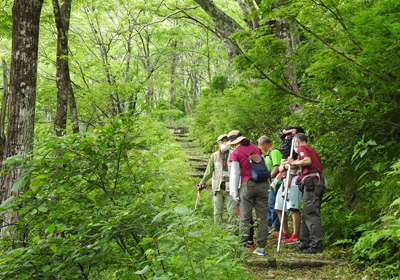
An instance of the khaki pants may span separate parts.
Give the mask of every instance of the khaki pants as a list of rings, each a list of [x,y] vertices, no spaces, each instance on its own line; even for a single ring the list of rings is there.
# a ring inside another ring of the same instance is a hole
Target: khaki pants
[[[236,202],[228,192],[224,190],[220,190],[222,191],[215,192],[215,195],[213,195],[214,215],[214,220],[216,224],[220,224],[224,223],[222,218],[224,205],[226,207],[228,215],[228,223],[234,223],[235,221],[236,209]]]
[[[252,218],[252,211],[254,207],[256,214],[256,219],[258,223],[258,227],[257,242],[259,248],[263,248],[266,246],[268,234],[267,207],[268,209],[268,198],[269,188],[267,182],[261,183],[256,183],[250,180],[241,183],[240,190],[240,226],[241,242],[245,243],[253,240],[249,240],[248,232]]]

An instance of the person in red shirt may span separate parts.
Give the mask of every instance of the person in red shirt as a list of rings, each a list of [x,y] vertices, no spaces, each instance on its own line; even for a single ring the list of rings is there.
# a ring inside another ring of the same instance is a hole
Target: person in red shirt
[[[322,240],[322,226],[320,212],[322,198],[326,188],[325,179],[322,173],[322,166],[319,154],[307,144],[307,137],[303,133],[299,133],[294,136],[295,141],[294,148],[298,155],[298,159],[289,158],[289,164],[293,167],[301,167],[301,172],[302,174],[300,182],[303,187],[304,185],[303,208],[303,216],[300,234],[301,245],[295,248],[296,250],[311,254],[317,253],[323,251]]]
[[[256,146],[250,143],[249,139],[245,138],[237,129],[228,133],[228,143],[234,150],[231,154],[229,160],[231,161],[230,188],[230,193],[233,197],[235,199],[240,201],[240,225],[241,243],[246,244],[249,239],[249,229],[251,226],[253,207],[256,213],[256,218],[259,222],[257,239],[258,247],[254,252],[254,254],[261,255],[265,255],[265,247],[267,242],[268,232],[267,212],[268,200],[268,192],[269,188],[267,179],[263,182],[256,182],[251,179],[251,168],[248,155],[251,155],[255,153],[262,157],[262,151]]]

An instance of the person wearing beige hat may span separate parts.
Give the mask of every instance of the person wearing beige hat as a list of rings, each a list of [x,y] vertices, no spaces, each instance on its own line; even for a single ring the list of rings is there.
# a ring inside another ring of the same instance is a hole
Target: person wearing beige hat
[[[249,160],[249,155],[256,154],[262,157],[262,151],[256,146],[250,143],[249,139],[245,137],[237,130],[233,130],[228,135],[229,144],[234,150],[231,154],[229,160],[231,161],[230,186],[230,192],[233,197],[234,198],[240,201],[240,227],[241,243],[245,246],[249,240],[249,229],[251,226],[253,207],[256,213],[256,218],[258,222],[258,233],[257,238],[258,248],[253,252],[258,255],[265,255],[265,247],[267,242],[268,232],[267,212],[268,202],[268,190],[269,192],[268,179],[264,182],[256,182],[251,179],[251,166]]]
[[[206,183],[211,177],[212,181],[214,216],[214,220],[216,224],[223,224],[223,209],[225,204],[228,214],[228,223],[233,224],[235,220],[236,203],[230,194],[229,189],[229,182],[230,168],[231,164],[229,160],[230,151],[229,150],[228,139],[226,134],[222,134],[217,139],[218,151],[212,154],[208,162],[207,168],[198,186],[199,190],[203,189]]]

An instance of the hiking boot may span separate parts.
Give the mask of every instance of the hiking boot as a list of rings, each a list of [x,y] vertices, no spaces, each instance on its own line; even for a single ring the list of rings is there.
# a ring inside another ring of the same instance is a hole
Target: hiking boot
[[[310,246],[305,244],[302,244],[296,247],[296,251],[302,251],[307,249],[311,247]]]
[[[300,243],[300,240],[297,235],[293,234],[292,234],[289,239],[285,240],[284,243],[287,244],[293,244]]]
[[[302,250],[303,253],[312,254],[324,252],[322,251],[324,250],[322,246],[318,247],[315,247],[317,248],[311,247],[310,247],[307,249]]]
[[[255,243],[252,241],[247,241],[246,246],[244,247],[249,248],[252,250],[255,250]]]
[[[281,240],[286,240],[290,238],[292,236],[289,234],[285,234],[282,232],[281,236]],[[279,237],[277,237],[272,240],[274,241],[278,241],[279,239]]]
[[[253,253],[260,256],[264,256],[265,254],[265,250],[262,248],[257,248]]]

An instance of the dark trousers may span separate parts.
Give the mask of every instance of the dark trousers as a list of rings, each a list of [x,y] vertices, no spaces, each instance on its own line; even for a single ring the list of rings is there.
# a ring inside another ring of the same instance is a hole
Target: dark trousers
[[[305,187],[303,198],[303,208],[302,223],[300,233],[300,238],[302,245],[308,246],[313,248],[317,248],[322,246],[322,226],[320,213],[320,209],[323,195],[325,191],[325,187],[323,183],[317,180],[314,180],[314,191],[308,191]]]
[[[241,183],[240,192],[240,226],[241,242],[245,243],[252,240],[249,237],[249,230],[251,226],[252,216],[252,211],[254,207],[256,214],[256,218],[258,222],[258,227],[257,242],[259,248],[263,248],[266,246],[268,234],[267,209],[268,205],[268,186],[267,182],[263,183],[256,183],[249,180]]]

